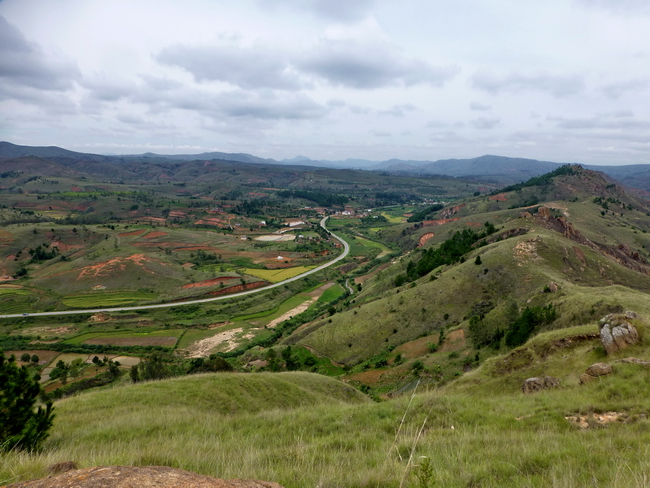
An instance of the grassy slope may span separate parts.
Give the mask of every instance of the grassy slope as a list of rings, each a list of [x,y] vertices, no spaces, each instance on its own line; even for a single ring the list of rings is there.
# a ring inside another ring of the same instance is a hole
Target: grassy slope
[[[300,330],[287,342],[306,345],[335,360],[352,366],[377,354],[388,346],[396,346],[424,335],[431,335],[444,326],[467,328],[466,320],[477,304],[489,302],[495,307],[484,319],[485,326],[502,327],[509,322],[507,308],[554,303],[560,315],[552,326],[556,328],[583,324],[619,307],[634,309],[644,313],[650,309],[645,298],[650,289],[650,278],[622,266],[614,261],[547,228],[541,218],[520,218],[521,209],[501,209],[492,207],[531,199],[531,194],[551,199],[571,197],[571,201],[551,202],[555,215],[563,215],[588,238],[607,245],[627,244],[645,257],[650,249],[650,234],[644,233],[646,204],[630,197],[592,172],[580,172],[576,175],[558,178],[552,186],[534,187],[508,193],[506,202],[490,201],[487,196],[472,200],[458,212],[459,221],[439,227],[424,227],[414,236],[435,230],[430,246],[441,242],[471,223],[493,222],[499,224],[504,231],[520,228],[529,229],[526,235],[506,239],[472,251],[465,263],[433,271],[438,279],[430,282],[431,275],[421,278],[415,283],[396,289],[393,282],[411,259],[418,261],[419,254],[415,251],[364,284],[363,292],[355,297],[358,307],[322,320]],[[602,207],[593,201],[594,195],[620,200],[625,207],[616,206],[622,213],[601,215]],[[552,281],[561,285],[557,294],[539,294]],[[474,265],[475,255],[481,255],[482,265]]]
[[[73,459],[83,466],[114,464],[139,465],[169,465],[218,477],[256,478],[276,481],[288,487],[319,486],[399,486],[405,476],[405,486],[419,486],[415,475],[424,455],[432,462],[435,486],[532,487],[581,487],[586,486],[643,487],[650,476],[650,425],[646,398],[650,369],[627,365],[615,365],[615,374],[584,386],[577,385],[576,377],[591,361],[604,359],[602,348],[583,342],[574,348],[553,350],[547,347],[567,331],[556,331],[540,335],[518,350],[535,350],[536,359],[526,366],[504,354],[453,385],[410,398],[404,397],[384,403],[368,403],[336,381],[310,374],[204,375],[94,392],[58,402],[56,424],[42,454],[11,453],[0,458],[0,482],[44,476],[48,464]],[[563,417],[578,413],[587,415],[611,410],[627,414],[633,420],[584,430],[573,426]],[[519,389],[521,379],[539,371],[560,376],[561,389],[523,396]],[[624,353],[646,358],[649,347],[641,344]],[[508,371],[494,369],[504,362],[520,366]],[[594,323],[575,331],[581,333],[597,330]]]

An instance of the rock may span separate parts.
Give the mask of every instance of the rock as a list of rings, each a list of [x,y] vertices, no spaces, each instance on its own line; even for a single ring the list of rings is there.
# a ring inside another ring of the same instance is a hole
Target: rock
[[[612,372],[612,368],[609,364],[600,362],[602,363],[596,363],[590,366],[585,372],[587,374],[591,376],[596,377],[611,374]]]
[[[522,393],[531,393],[542,390],[550,388],[554,388],[558,387],[560,382],[557,378],[548,376],[544,377],[535,377],[529,378],[525,380],[522,386]]]
[[[551,216],[550,209],[542,206],[538,208],[538,214],[541,218],[545,220],[549,220]]]
[[[596,379],[597,378],[586,373],[584,373],[580,375],[579,379],[579,383],[581,384],[585,384],[592,381]]]
[[[643,360],[636,358],[632,357],[628,357],[630,358],[626,358],[615,361],[618,363],[621,363],[634,364],[646,367],[650,367],[650,361]]]
[[[602,363],[596,363],[591,365],[579,378],[580,384],[585,384],[601,376],[608,375],[612,373],[612,368],[609,364],[600,362]]]
[[[553,293],[554,293],[558,291],[558,287],[557,283],[554,282],[550,282],[548,286],[549,291]]]
[[[519,217],[522,218],[528,218],[526,219],[532,218],[532,214],[530,212],[524,211],[525,212],[520,212]]]
[[[601,319],[599,324],[601,341],[607,354],[610,355],[639,341],[639,334],[635,327],[627,321],[637,317],[637,314],[633,312],[626,312],[623,314],[610,314]]]
[[[271,482],[235,479],[228,480],[218,479],[174,468],[163,466],[134,467],[128,466],[100,466],[72,471],[36,480],[16,483],[7,486],[6,488],[60,488],[64,487],[85,488],[235,488],[283,488],[280,484]]]

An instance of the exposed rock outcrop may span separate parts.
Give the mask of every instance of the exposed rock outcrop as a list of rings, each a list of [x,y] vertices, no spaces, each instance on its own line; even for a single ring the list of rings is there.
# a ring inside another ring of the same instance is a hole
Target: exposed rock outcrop
[[[612,373],[612,367],[608,363],[600,363],[592,364],[580,377],[580,383],[583,384],[587,383],[601,376],[608,375]]]
[[[638,317],[635,312],[626,311],[624,314],[610,314],[602,318],[599,324],[600,334],[600,338],[607,354],[610,355],[629,346],[638,342],[639,338],[638,332],[634,326],[627,321]]]
[[[557,378],[549,376],[543,377],[535,377],[529,378],[525,380],[522,386],[522,393],[531,393],[539,391],[546,389],[558,387],[560,382]]]
[[[645,367],[650,367],[650,361],[638,359],[639,358],[630,357],[614,361],[618,363],[633,364]]]
[[[7,486],[6,488],[60,488],[64,487],[85,488],[131,488],[135,487],[144,488],[283,488],[279,484],[271,482],[235,479],[228,480],[218,479],[166,466],[133,467],[129,466],[101,466],[71,471],[42,479],[16,483]]]

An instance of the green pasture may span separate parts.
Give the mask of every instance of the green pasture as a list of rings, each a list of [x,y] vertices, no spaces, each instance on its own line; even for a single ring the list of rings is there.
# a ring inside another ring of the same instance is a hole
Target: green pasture
[[[63,297],[62,301],[66,306],[74,308],[118,307],[118,306],[131,304],[138,301],[151,301],[157,298],[157,294],[143,291],[130,291],[126,292],[101,292],[93,294],[74,295]]]
[[[1,288],[0,286],[0,296],[5,295],[29,295],[30,291],[25,289],[19,288]]]
[[[398,216],[392,215],[387,212],[382,212],[381,215],[386,218],[389,222],[393,224],[397,224],[402,223],[406,221],[406,218],[402,216]]]
[[[105,339],[129,337],[135,337],[139,338],[144,337],[174,337],[179,338],[185,331],[185,329],[164,329],[160,330],[145,332],[138,332],[130,330],[122,330],[114,332],[106,332],[108,331],[87,333],[69,339],[63,342],[65,343],[70,344],[81,344],[88,340],[100,338]]]
[[[327,303],[332,301],[344,294],[345,292],[344,288],[338,284],[334,284],[334,285],[325,290],[318,300],[318,303]]]
[[[310,351],[303,347],[292,348],[292,355],[298,358],[299,362],[304,362],[306,358],[311,357],[317,361],[313,367],[313,371],[328,376],[340,376],[345,374],[345,370],[343,368],[336,366],[327,358],[315,356]]]
[[[295,308],[311,298],[304,294],[297,294],[284,301],[276,307],[270,310],[236,317],[232,319],[235,322],[248,321],[258,319],[264,319],[263,322],[269,322],[274,319]]]
[[[381,243],[365,238],[359,237],[355,238],[363,245],[367,247],[380,249],[380,251],[381,251],[379,256],[392,252],[393,251]]]
[[[314,268],[314,266],[297,266],[299,267],[286,268],[274,270],[258,269],[247,268],[243,270],[246,274],[251,275],[270,282],[275,283],[297,276]]]

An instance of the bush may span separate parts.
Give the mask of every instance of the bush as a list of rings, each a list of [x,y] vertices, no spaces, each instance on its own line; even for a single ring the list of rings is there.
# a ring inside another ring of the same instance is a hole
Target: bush
[[[555,320],[557,316],[556,312],[551,304],[546,307],[538,307],[526,308],[510,325],[505,337],[506,346],[515,347],[524,344],[528,339],[536,327],[543,324],[549,323]]]
[[[52,403],[48,400],[43,407],[34,408],[37,400],[42,391],[39,383],[40,377],[37,375],[32,377],[26,367],[17,368],[14,355],[8,360],[0,353],[0,450],[23,449],[30,451],[36,450],[47,436],[54,417]]]

